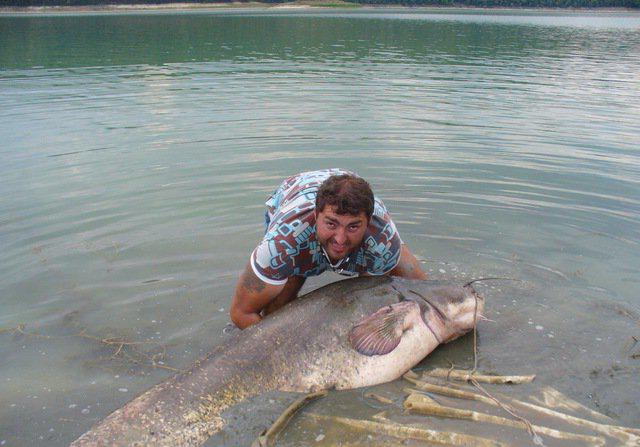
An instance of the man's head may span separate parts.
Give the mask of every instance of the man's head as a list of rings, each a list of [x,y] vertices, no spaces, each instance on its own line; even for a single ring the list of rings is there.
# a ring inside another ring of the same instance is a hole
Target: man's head
[[[349,254],[361,244],[367,227],[374,210],[374,197],[370,186],[363,178],[349,174],[328,177],[319,188],[316,199],[316,232],[319,243],[324,247],[332,262],[336,262]]]

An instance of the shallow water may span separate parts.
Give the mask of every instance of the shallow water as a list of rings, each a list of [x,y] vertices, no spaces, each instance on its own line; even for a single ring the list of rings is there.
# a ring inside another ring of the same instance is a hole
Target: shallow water
[[[639,349],[632,337],[640,338],[639,264],[640,232],[640,13],[569,13],[441,11],[416,10],[291,12],[243,11],[0,16],[0,252],[0,441],[7,445],[66,445],[108,413],[172,373],[171,368],[185,368],[219,342],[228,323],[228,309],[235,280],[260,236],[262,207],[267,194],[287,175],[314,168],[345,167],[365,176],[389,208],[403,238],[434,278],[513,277],[524,282],[495,282],[481,286],[489,307],[479,330],[479,368],[498,373],[537,373],[537,386],[550,385],[623,423],[639,426]],[[359,391],[339,393],[316,405],[325,412],[364,415],[372,407]],[[422,365],[473,364],[470,337],[434,352]],[[299,422],[283,438],[289,445],[314,444],[319,432]],[[497,432],[518,445],[529,445],[529,436]],[[401,396],[401,384],[381,386],[381,391]],[[336,279],[325,275],[308,284],[308,289]],[[118,340],[145,344],[118,345]]]

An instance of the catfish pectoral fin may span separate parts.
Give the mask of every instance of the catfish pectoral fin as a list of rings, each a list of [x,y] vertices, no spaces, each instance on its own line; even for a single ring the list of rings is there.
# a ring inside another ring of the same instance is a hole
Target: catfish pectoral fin
[[[349,341],[351,345],[357,352],[368,356],[388,354],[396,348],[401,340],[403,332],[413,326],[412,319],[408,317],[413,313],[419,313],[420,309],[417,303],[410,301],[405,301],[395,304],[383,307],[354,326],[349,333]]]

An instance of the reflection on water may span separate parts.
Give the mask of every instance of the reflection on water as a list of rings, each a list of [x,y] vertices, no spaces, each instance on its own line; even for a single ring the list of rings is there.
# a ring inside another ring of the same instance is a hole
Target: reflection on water
[[[538,373],[541,384],[553,384],[574,398],[632,425],[639,419],[634,384],[639,362],[622,348],[637,333],[639,228],[640,14],[572,14],[366,11],[309,13],[173,13],[0,17],[0,157],[1,329],[25,328],[0,332],[0,440],[9,445],[65,445],[92,424],[145,389],[204,354],[222,338],[235,277],[260,236],[262,204],[267,194],[287,175],[304,170],[339,166],[355,170],[370,180],[391,211],[403,237],[434,277],[508,276],[523,279],[527,285],[486,285],[489,322],[481,326],[481,367],[507,373]],[[439,350],[429,361],[446,365],[446,359],[469,360],[468,342]],[[145,341],[137,354],[102,341]],[[355,402],[334,405],[356,412],[365,411]],[[310,287],[333,279],[320,277]]]

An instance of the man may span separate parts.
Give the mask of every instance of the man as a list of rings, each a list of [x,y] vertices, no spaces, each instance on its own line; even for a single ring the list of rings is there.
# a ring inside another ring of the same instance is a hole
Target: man
[[[231,319],[241,330],[259,322],[263,316],[274,311],[296,298],[307,277],[318,275],[329,269],[348,276],[367,275],[391,275],[414,279],[426,279],[426,275],[413,255],[403,243],[383,203],[374,196],[368,183],[353,173],[339,169],[304,172],[286,179],[266,202],[265,224],[266,232],[261,242],[251,255],[250,260],[238,282],[230,310]]]

